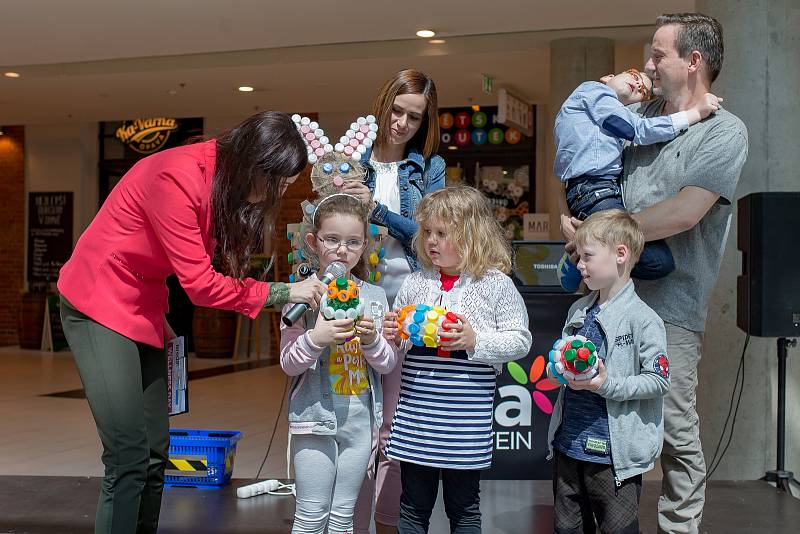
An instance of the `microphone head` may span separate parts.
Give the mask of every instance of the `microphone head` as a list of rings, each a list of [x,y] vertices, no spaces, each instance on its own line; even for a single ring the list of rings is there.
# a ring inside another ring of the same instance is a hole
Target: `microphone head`
[[[336,279],[345,276],[346,272],[346,267],[344,263],[336,261],[329,264],[325,270],[323,274],[331,276],[331,279]]]

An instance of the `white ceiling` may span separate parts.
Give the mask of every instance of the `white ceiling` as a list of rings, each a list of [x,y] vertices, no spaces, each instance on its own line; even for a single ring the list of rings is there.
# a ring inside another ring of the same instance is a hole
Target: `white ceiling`
[[[101,0],[3,0],[0,6],[0,70],[21,72],[19,80],[0,77],[0,124],[101,120],[165,113],[175,116],[241,115],[257,108],[317,111],[361,110],[369,103],[381,81],[398,68],[411,66],[428,71],[437,81],[442,105],[463,105],[470,98],[481,104],[480,73],[493,74],[497,85],[511,86],[534,101],[546,98],[549,85],[549,42],[556,38],[577,35],[606,36],[622,42],[648,41],[655,17],[662,12],[692,10],[694,1],[664,0],[659,2],[574,0],[393,0],[297,0],[290,2],[271,0],[155,0],[123,1]],[[412,36],[420,28],[435,28],[448,43],[434,46]],[[258,91],[246,95],[235,90],[238,85],[253,85]]]

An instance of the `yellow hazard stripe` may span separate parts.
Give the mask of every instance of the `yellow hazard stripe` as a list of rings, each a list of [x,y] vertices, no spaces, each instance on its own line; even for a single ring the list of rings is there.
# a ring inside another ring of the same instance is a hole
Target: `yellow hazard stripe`
[[[175,467],[173,468],[183,471],[195,471],[194,467],[186,460],[176,459],[170,459],[170,463]]]
[[[187,471],[191,472],[206,471],[208,468],[208,462],[207,457],[187,455],[186,456],[168,457],[167,470]]]

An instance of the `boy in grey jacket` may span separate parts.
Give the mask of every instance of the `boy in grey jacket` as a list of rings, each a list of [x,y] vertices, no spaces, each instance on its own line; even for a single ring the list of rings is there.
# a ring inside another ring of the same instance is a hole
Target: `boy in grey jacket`
[[[595,520],[603,533],[639,533],[638,511],[643,473],[651,469],[660,452],[663,439],[662,397],[669,389],[669,361],[666,351],[666,335],[662,320],[636,295],[630,273],[644,245],[644,234],[628,213],[617,209],[594,213],[579,228],[574,238],[580,258],[578,265],[584,281],[592,292],[571,306],[562,336],[582,335],[592,341],[598,349],[599,362],[597,375],[589,380],[570,380],[561,390],[551,419],[548,437],[551,459],[555,456],[554,469],[555,533],[595,532]],[[548,368],[551,381],[558,382]]]

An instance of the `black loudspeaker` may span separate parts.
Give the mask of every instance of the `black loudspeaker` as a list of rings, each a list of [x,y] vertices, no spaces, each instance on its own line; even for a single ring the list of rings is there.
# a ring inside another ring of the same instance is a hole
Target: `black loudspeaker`
[[[798,231],[800,227],[800,192],[761,192],[748,195],[738,200],[738,226],[737,247],[742,253],[742,273],[737,279],[737,326],[751,335],[766,337],[800,337],[800,247],[798,243]]]

